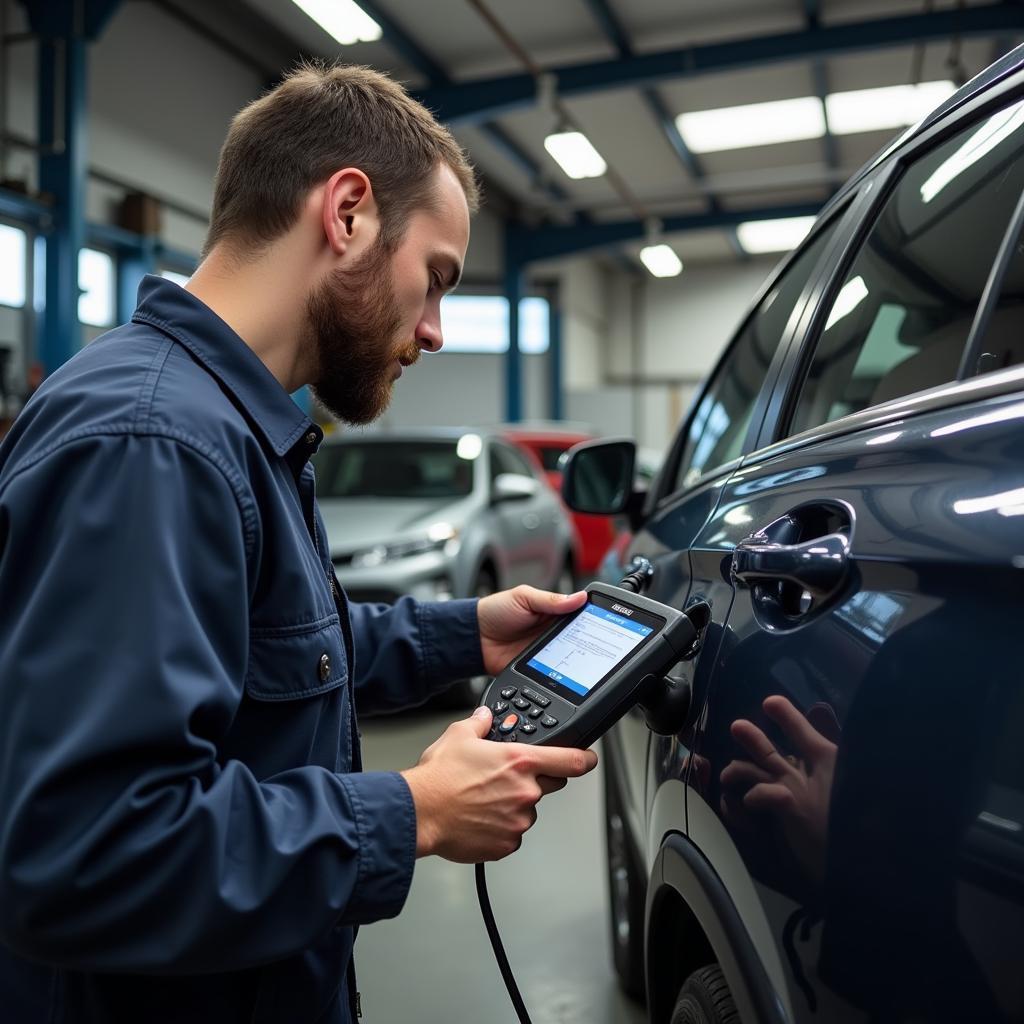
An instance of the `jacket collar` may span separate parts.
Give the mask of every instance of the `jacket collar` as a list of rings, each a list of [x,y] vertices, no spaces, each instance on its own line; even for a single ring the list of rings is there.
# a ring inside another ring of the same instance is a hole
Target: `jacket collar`
[[[243,406],[275,452],[290,461],[301,454],[300,465],[315,451],[323,437],[322,431],[295,403],[262,361],[232,328],[196,297],[173,282],[154,275],[146,275],[139,286],[138,306],[132,318],[133,322],[150,324],[182,344]]]

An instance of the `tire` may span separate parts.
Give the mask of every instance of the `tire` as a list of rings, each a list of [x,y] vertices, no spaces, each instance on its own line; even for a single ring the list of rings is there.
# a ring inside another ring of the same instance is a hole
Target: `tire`
[[[740,1024],[740,1019],[727,984],[718,965],[712,964],[696,970],[689,976],[681,989],[670,1020],[670,1024]]]
[[[492,678],[488,675],[481,675],[457,681],[449,688],[435,698],[436,704],[442,708],[456,710],[472,709],[479,705],[481,698]],[[497,591],[497,583],[493,571],[486,567],[481,567],[473,588],[473,596],[479,598],[489,596]]]
[[[643,1001],[645,997],[644,938],[646,881],[638,866],[639,861],[629,837],[620,797],[608,764],[604,771],[606,845],[610,935],[615,970],[622,990],[636,1000]]]

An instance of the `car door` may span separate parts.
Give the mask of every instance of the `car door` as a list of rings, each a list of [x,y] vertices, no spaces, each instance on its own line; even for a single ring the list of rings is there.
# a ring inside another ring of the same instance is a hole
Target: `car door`
[[[1019,231],[1024,208],[1024,111],[1020,83],[1008,83],[999,96],[985,95],[896,155],[875,179],[873,208],[816,302],[808,303],[785,363],[759,440],[776,442],[752,454],[724,485],[719,503],[693,544],[694,592],[710,598],[720,642],[706,666],[706,698],[683,741],[694,753],[686,767],[688,834],[735,891],[756,893],[757,907],[746,915],[768,923],[760,948],[796,1021],[1020,1020],[1024,1011],[1018,952],[1024,941],[1024,702],[1018,664],[1024,510],[1024,372],[1009,368],[1023,357],[1024,262]]]
[[[617,571],[620,578],[634,558],[646,558],[653,567],[646,594],[673,607],[685,607],[691,596],[692,574],[688,549],[719,502],[721,489],[740,462],[745,443],[760,424],[766,381],[774,375],[783,344],[802,310],[809,289],[832,246],[849,207],[844,202],[825,220],[812,237],[766,284],[677,437],[643,512],[644,524],[628,547],[624,562]],[[613,769],[618,775],[630,828],[643,855],[654,856],[646,825],[648,793],[653,797],[654,787],[648,787],[648,754],[652,741],[642,708],[633,708],[605,738]],[[655,737],[651,758],[664,777],[681,776],[689,751],[671,739]],[[685,810],[682,798],[667,805],[652,833],[683,827]],[[679,667],[684,674],[693,672],[693,662]]]

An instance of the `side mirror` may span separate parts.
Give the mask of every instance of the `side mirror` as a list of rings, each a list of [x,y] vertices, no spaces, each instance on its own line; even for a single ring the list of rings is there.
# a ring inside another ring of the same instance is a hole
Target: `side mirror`
[[[636,501],[633,488],[636,447],[632,440],[600,440],[581,443],[571,449],[562,468],[562,498],[570,508],[578,512],[603,515],[629,514],[632,522]]]
[[[540,489],[540,483],[531,477],[513,473],[498,474],[494,482],[492,492],[492,502],[496,504],[511,501],[519,501],[528,499],[536,496]]]

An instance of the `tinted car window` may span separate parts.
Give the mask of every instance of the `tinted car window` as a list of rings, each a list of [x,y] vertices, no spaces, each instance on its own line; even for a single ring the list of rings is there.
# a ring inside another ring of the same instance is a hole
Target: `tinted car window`
[[[810,243],[766,296],[747,323],[716,372],[691,421],[676,475],[674,490],[691,486],[712,470],[738,456],[750,423],[754,405],[789,318],[802,290],[813,272],[835,228],[838,217]]]
[[[533,477],[534,473],[526,458],[513,449],[494,442],[491,449],[490,478],[492,484],[499,475],[508,473]]]
[[[969,127],[910,166],[891,194],[833,302],[804,383],[790,430],[795,433],[862,409],[955,379],[978,303],[994,259],[1024,185],[1024,103],[1017,103]]]
[[[320,498],[377,497],[400,498],[453,497],[468,495],[472,488],[472,463],[458,456],[455,442],[435,442],[395,441],[324,445],[313,459],[317,475],[317,493]]]

